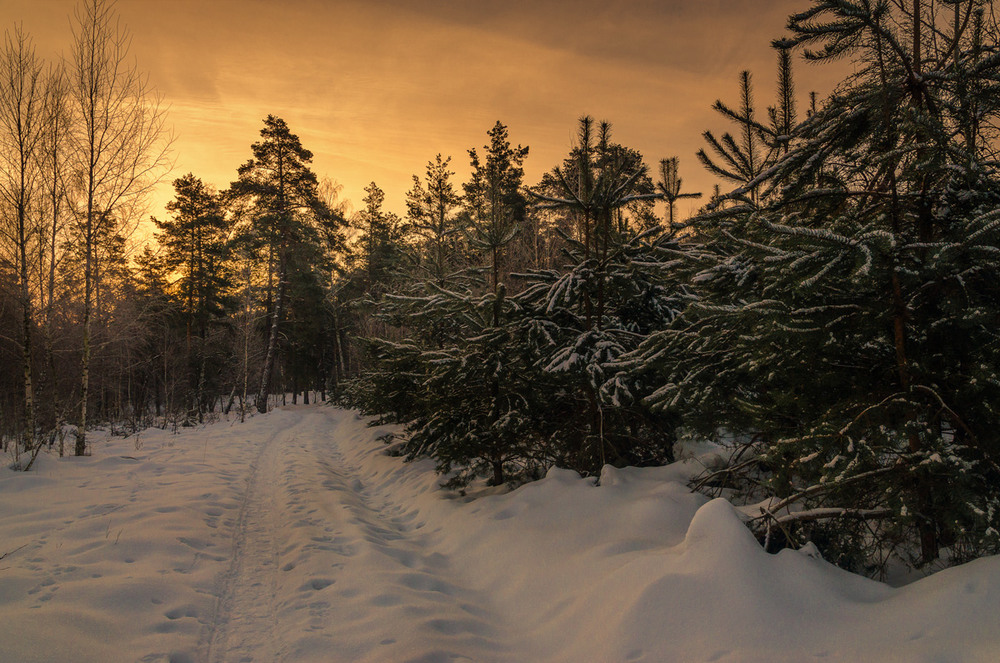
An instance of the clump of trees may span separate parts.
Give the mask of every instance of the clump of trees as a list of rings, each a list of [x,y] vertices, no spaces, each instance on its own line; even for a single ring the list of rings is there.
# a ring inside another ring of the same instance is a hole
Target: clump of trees
[[[73,44],[68,59],[48,65],[36,55],[30,37],[17,27],[6,34],[0,59],[0,313],[3,319],[0,363],[20,369],[0,373],[0,440],[18,468],[29,469],[40,450],[58,445],[58,453],[89,454],[88,431],[98,424],[129,432],[150,425],[189,425],[238,405],[242,416],[251,406],[264,411],[277,380],[281,391],[322,393],[335,361],[332,308],[328,305],[344,237],[344,216],[333,185],[319,181],[309,166],[311,156],[281,118],[269,116],[234,184],[221,193],[191,173],[174,180],[175,199],[167,205],[166,219],[152,218],[156,245],[149,244],[138,230],[150,191],[168,171],[170,142],[160,101],[129,54],[130,37],[107,0],[82,0],[73,18]]]
[[[759,503],[751,522],[769,548],[815,541],[829,558],[849,567],[877,572],[894,556],[922,567],[939,561],[944,550],[953,562],[1000,549],[996,417],[998,362],[996,256],[998,252],[996,134],[997,33],[978,2],[884,3],[819,1],[788,20],[793,42],[813,61],[850,57],[857,70],[826,102],[785,136],[753,121],[749,113],[727,113],[768,152],[769,168],[739,171],[745,181],[690,222],[691,244],[699,259],[688,269],[697,297],[673,326],[653,333],[622,366],[657,388],[644,401],[655,411],[676,412],[689,427],[710,435],[723,428],[736,437],[730,465],[703,478],[698,485]],[[730,162],[746,163],[750,142],[746,140]]]
[[[164,115],[140,71],[130,62],[128,32],[119,26],[108,3],[95,0],[81,3],[73,19],[73,44],[67,60],[47,66],[36,54],[30,37],[18,28],[6,33],[0,64],[0,148],[4,268],[15,285],[4,293],[21,321],[11,343],[19,349],[19,357],[8,365],[20,365],[17,388],[5,392],[4,420],[14,422],[4,428],[5,447],[16,437],[15,457],[22,451],[36,453],[45,437],[62,439],[63,421],[76,420],[75,454],[87,452],[86,433],[94,408],[108,411],[110,390],[92,375],[95,359],[113,361],[107,353],[95,358],[95,348],[107,347],[120,300],[110,283],[123,267],[121,246],[134,227],[136,209],[148,190],[165,170],[168,144],[163,125]],[[57,363],[57,356],[75,355],[78,368],[67,372],[75,378],[72,390],[59,381],[66,372]],[[44,360],[35,362],[39,346]],[[76,417],[65,404],[73,402]]]
[[[633,464],[659,463],[672,459],[674,416],[652,414],[629,389],[628,380],[615,380],[614,363],[649,333],[670,323],[683,307],[688,292],[660,267],[685,255],[674,232],[652,222],[654,200],[682,198],[675,159],[664,170],[669,180],[655,186],[639,152],[612,142],[610,124],[581,119],[577,143],[565,160],[531,188],[524,186],[522,165],[528,149],[510,144],[507,127],[497,122],[482,153],[470,149],[471,177],[459,197],[440,156],[428,165],[426,185],[417,177],[410,196],[408,258],[396,266],[411,277],[398,282],[409,284],[384,295],[376,315],[392,333],[365,339],[370,364],[348,387],[343,401],[408,425],[409,433],[402,450],[411,457],[430,454],[449,477],[448,486],[463,487],[482,474],[495,486],[536,478],[554,463],[596,475],[604,463]]]
[[[481,475],[495,484],[528,480],[555,463],[595,476],[602,465],[669,461],[677,434],[710,437],[729,449],[729,463],[696,480],[695,488],[745,502],[752,526],[768,549],[814,542],[839,565],[878,574],[895,558],[922,567],[967,559],[1000,550],[997,412],[998,244],[996,142],[998,34],[978,1],[890,3],[818,0],[789,20],[790,37],[773,42],[778,58],[778,99],[764,112],[757,112],[750,73],[741,73],[738,105],[714,105],[735,130],[706,136],[701,164],[735,188],[718,193],[695,217],[678,224],[672,206],[681,193],[676,160],[661,161],[661,182],[653,184],[639,154],[610,140],[610,127],[582,119],[577,144],[565,161],[525,193],[526,214],[517,205],[492,218],[491,233],[465,231],[470,253],[456,264],[482,265],[488,277],[480,282],[426,283],[386,297],[380,313],[397,335],[368,340],[372,363],[350,390],[348,401],[408,424],[407,454],[434,456],[454,487]],[[792,76],[793,50],[814,61],[849,58],[856,72],[799,120]],[[524,238],[556,250],[505,255]],[[483,219],[470,196],[461,202],[469,220]],[[649,201],[665,200],[667,219],[657,219]]]

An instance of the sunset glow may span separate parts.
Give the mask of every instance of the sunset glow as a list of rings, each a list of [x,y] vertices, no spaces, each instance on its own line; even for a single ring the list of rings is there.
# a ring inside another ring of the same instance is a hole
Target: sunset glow
[[[168,123],[175,131],[173,178],[190,171],[219,188],[229,186],[268,114],[282,116],[314,154],[315,171],[340,183],[356,210],[366,185],[374,180],[387,192],[386,206],[402,214],[411,176],[438,153],[451,156],[460,180],[468,174],[467,149],[483,145],[485,133],[497,119],[509,126],[512,141],[532,148],[526,164],[526,183],[531,184],[565,157],[572,144],[577,119],[585,114],[613,122],[615,140],[640,151],[652,167],[663,157],[679,156],[686,191],[710,192],[715,181],[694,159],[705,129],[728,129],[709,108],[716,99],[736,101],[738,72],[746,67],[754,74],[759,107],[770,106],[775,84],[773,38],[782,36],[787,15],[801,3],[792,1],[540,2],[475,3],[382,1],[366,2],[299,0],[277,3],[260,0],[120,0],[115,6],[133,36],[133,54],[169,108]],[[68,51],[73,0],[2,0],[4,15],[22,21],[44,58]],[[797,81],[801,108],[810,90],[829,91],[841,73],[797,61]],[[150,212],[159,215],[172,194],[169,185],[161,186]],[[696,201],[683,203],[682,213],[699,205]]]

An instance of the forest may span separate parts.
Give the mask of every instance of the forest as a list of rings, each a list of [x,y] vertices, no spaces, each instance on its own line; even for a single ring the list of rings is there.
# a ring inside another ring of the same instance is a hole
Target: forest
[[[151,426],[176,430],[236,413],[240,420],[284,402],[328,400],[406,427],[390,449],[410,459],[432,457],[448,488],[463,492],[474,481],[513,486],[539,479],[554,465],[598,478],[602,468],[669,464],[685,442],[711,441],[727,451],[691,487],[744,505],[748,525],[768,552],[813,542],[830,562],[876,576],[894,559],[918,568],[955,564],[1000,552],[1000,134],[1000,32],[991,3],[980,0],[806,0],[773,46],[778,97],[758,106],[751,72],[733,72],[734,84],[706,114],[706,125],[725,122],[727,132],[704,132],[704,147],[683,168],[706,168],[721,182],[711,193],[685,190],[677,155],[652,160],[616,140],[611,123],[581,116],[572,149],[537,182],[524,181],[529,150],[498,120],[465,155],[433,155],[415,167],[403,217],[385,209],[385,192],[372,181],[357,212],[350,212],[334,179],[314,173],[310,149],[281,117],[266,115],[231,183],[209,183],[171,163],[166,107],[129,53],[129,35],[105,0],[81,0],[65,60],[45,62],[20,27],[8,28],[0,56],[0,426],[5,466],[29,472],[39,454],[88,455],[88,434],[99,426],[125,435]],[[794,69],[802,61],[849,61],[852,71],[826,99],[796,90]],[[146,203],[153,186],[169,179],[175,193],[164,214],[149,218]],[[691,197],[702,206],[684,219],[676,203]],[[468,181],[456,179],[457,163],[469,166]]]

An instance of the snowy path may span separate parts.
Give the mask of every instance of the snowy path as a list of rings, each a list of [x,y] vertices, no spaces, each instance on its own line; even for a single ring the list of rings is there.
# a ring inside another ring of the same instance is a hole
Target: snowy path
[[[511,491],[477,488],[475,500],[441,490],[431,460],[408,463],[386,455],[378,436],[393,427],[367,427],[368,420],[329,406],[281,408],[241,424],[223,421],[197,428],[143,431],[139,438],[94,438],[94,456],[62,459],[44,453],[32,473],[0,471],[0,663],[290,663],[605,662],[614,663],[802,661],[994,662],[1000,660],[996,606],[1000,604],[1000,557],[985,558],[897,589],[848,573],[797,551],[766,555],[727,502],[691,494],[684,482],[700,460],[656,468],[605,468],[599,485],[568,470],[551,469],[546,478]]]
[[[278,462],[281,442],[292,431],[286,430],[275,434],[262,446],[251,468],[246,492],[241,503],[234,537],[232,562],[225,578],[214,620],[207,658],[212,661],[277,660],[278,641],[281,631],[276,628],[275,601],[278,578],[277,520],[275,510],[275,482],[280,479]]]
[[[466,587],[446,556],[435,549],[436,536],[426,531],[416,512],[392,501],[392,496],[364,484],[359,469],[351,466],[338,448],[338,429],[342,419],[354,420],[354,414],[328,408],[295,408],[296,423],[275,433],[261,448],[252,466],[234,534],[233,558],[221,589],[206,658],[213,663],[290,661],[403,661],[507,660],[509,630],[484,593]]]

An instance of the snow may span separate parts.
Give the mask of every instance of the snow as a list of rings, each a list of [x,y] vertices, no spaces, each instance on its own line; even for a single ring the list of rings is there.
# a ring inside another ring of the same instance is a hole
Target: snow
[[[598,483],[562,469],[509,493],[462,496],[440,489],[430,461],[408,463],[386,455],[378,436],[393,430],[334,407],[288,407],[237,425],[225,422],[179,432],[148,430],[138,438],[97,440],[92,457],[59,459],[43,455],[32,473],[0,471],[0,587],[0,661],[117,661],[487,661],[994,661],[1000,659],[996,606],[1000,604],[1000,558],[987,558],[896,588],[844,572],[817,558],[814,549],[765,554],[728,503],[691,494],[683,480],[705,460],[694,457],[664,468],[605,468]]]

